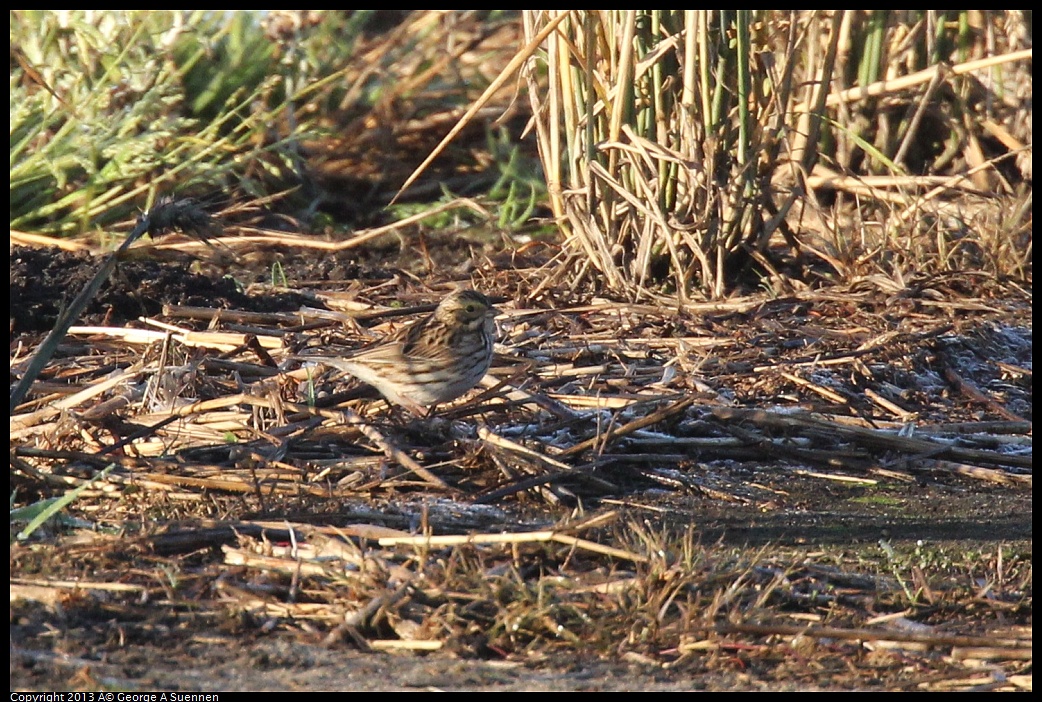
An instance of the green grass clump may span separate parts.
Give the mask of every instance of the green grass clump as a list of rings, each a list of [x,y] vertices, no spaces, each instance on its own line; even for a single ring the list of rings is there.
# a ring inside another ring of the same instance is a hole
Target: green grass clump
[[[11,13],[11,110],[10,195],[12,228],[66,235],[80,234],[130,218],[162,192],[212,193],[231,186],[259,194],[296,179],[293,145],[309,125],[292,119],[284,59],[288,44],[268,35],[257,13],[146,11],[16,11]],[[304,62],[294,69],[299,77],[314,70]]]

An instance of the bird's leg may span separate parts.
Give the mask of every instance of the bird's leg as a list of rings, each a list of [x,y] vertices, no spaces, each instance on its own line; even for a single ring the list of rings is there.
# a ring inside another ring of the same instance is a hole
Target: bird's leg
[[[400,396],[394,399],[405,409],[413,415],[419,418],[427,418],[433,410],[433,407],[428,408],[410,399]]]

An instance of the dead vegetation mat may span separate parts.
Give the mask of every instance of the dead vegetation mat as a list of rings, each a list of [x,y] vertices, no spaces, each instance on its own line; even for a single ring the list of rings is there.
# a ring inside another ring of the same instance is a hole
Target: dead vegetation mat
[[[541,260],[482,253],[460,268],[442,268],[438,284],[394,265],[371,266],[356,252],[295,251],[284,243],[273,247],[286,278],[275,288],[264,255],[221,271],[207,263],[125,261],[10,419],[13,507],[81,490],[59,517],[19,539],[24,523],[12,523],[11,689],[413,689],[1029,689],[1031,649],[1031,296],[1015,283],[971,274],[898,281],[868,277],[851,285],[778,297],[764,294],[678,308],[624,303],[550,288]],[[412,418],[333,374],[311,375],[287,358],[304,344],[361,345],[410,320],[460,282],[501,298],[496,360],[485,385],[426,419]],[[12,382],[40,339],[91,257],[45,249],[12,250]]]

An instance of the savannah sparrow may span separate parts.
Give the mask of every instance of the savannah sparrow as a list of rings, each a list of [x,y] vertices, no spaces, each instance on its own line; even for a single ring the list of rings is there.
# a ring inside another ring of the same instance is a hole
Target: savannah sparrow
[[[443,299],[431,315],[411,325],[402,328],[384,340],[343,357],[309,356],[297,357],[303,360],[316,361],[343,371],[374,387],[389,401],[404,407],[417,415],[427,414],[424,408],[455,399],[479,383],[490,367],[493,355],[494,318],[497,312],[486,295],[470,290],[463,290],[452,293]]]

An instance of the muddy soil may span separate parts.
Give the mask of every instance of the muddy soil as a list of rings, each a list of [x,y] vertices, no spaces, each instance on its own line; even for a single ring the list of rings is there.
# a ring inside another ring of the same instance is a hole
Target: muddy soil
[[[245,620],[157,616],[142,604],[139,622],[127,622],[125,607],[110,611],[95,602],[81,609],[73,597],[52,607],[22,599],[11,604],[11,690],[385,690],[664,690],[911,689],[941,677],[966,675],[966,670],[939,656],[927,667],[920,658],[905,668],[888,661],[875,675],[840,673],[823,653],[815,673],[785,657],[757,656],[725,666],[701,656],[682,657],[670,663],[628,652],[612,658],[582,649],[561,658],[546,652],[477,655],[463,646],[428,654],[364,651],[353,641],[328,642],[325,631]],[[924,545],[943,553],[990,553],[1002,548],[1029,561],[1032,539],[1031,482],[995,484],[949,473],[928,474],[912,482],[889,482],[872,488],[833,481],[805,471],[789,460],[772,463],[707,461],[691,469],[712,489],[666,489],[643,484],[627,494],[604,496],[642,519],[652,533],[693,527],[698,543],[797,564],[824,551],[875,560],[885,548],[908,552]],[[189,262],[139,262],[124,263],[80,323],[121,326],[142,316],[161,315],[164,304],[197,305],[258,312],[291,311],[315,301],[292,291],[248,295],[247,285],[266,281],[269,267],[241,268],[230,278]],[[34,345],[48,329],[58,310],[92,273],[95,263],[88,255],[20,248],[11,255],[11,353]],[[288,279],[326,285],[393,280],[397,261],[379,263],[351,256],[320,258],[279,254]],[[985,635],[993,619],[958,621],[958,633]],[[11,577],[32,576],[58,567],[59,548],[35,563],[38,573],[14,572]],[[422,502],[420,494],[403,494],[396,498],[404,512]],[[544,507],[548,523],[564,517],[573,506]],[[1030,614],[1013,607],[1008,624],[1030,625]],[[1021,312],[1007,314],[1008,325],[1031,325]],[[30,545],[16,544],[13,560],[23,564]],[[239,512],[228,516],[276,518],[280,515]],[[292,507],[305,513],[315,504],[301,500]],[[466,276],[467,265],[451,270]],[[973,418],[988,419],[986,409]],[[870,668],[870,653],[861,661]],[[1030,356],[1019,361],[1030,368]]]

